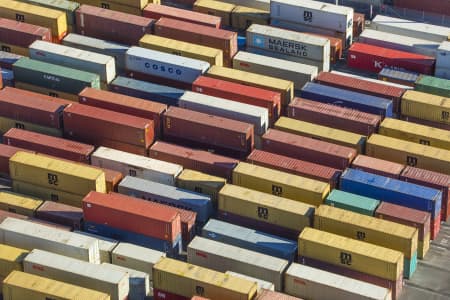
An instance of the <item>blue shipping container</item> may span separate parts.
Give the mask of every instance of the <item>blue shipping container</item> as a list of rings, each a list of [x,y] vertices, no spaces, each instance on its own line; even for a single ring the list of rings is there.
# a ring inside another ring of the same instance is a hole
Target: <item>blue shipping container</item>
[[[355,169],[348,168],[341,176],[340,185],[341,190],[399,205],[423,211],[430,212],[433,219],[440,214],[442,197],[441,190],[434,189],[387,177],[373,174]]]
[[[342,89],[310,82],[305,84],[300,93],[300,97],[324,103],[328,103],[362,111],[368,113],[380,115],[384,117],[392,117],[393,113],[393,104],[391,100]]]
[[[387,67],[385,67],[379,72],[378,77],[381,79],[386,78],[391,79],[396,81],[400,81],[405,83],[413,85],[416,82],[420,75],[419,73],[403,70],[394,69]]]

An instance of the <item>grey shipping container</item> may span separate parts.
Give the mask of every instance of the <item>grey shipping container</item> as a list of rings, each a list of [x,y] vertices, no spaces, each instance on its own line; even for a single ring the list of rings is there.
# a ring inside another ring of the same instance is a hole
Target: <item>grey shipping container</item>
[[[74,231],[74,233],[76,233],[90,237],[94,238],[98,240],[100,256],[100,262],[102,263],[106,262],[107,263],[111,263],[112,260],[111,255],[112,257],[112,252],[116,247],[119,243],[119,241],[105,237],[86,232],[80,231]]]
[[[150,295],[150,285],[149,274],[139,271],[121,266],[116,265],[107,263],[101,263],[106,268],[110,268],[111,270],[115,270],[123,272],[128,273],[129,277],[129,289],[128,300],[144,300],[146,296]]]

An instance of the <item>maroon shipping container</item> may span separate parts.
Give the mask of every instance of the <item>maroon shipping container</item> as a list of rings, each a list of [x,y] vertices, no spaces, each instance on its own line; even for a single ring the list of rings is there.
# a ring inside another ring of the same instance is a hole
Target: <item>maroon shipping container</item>
[[[258,293],[255,299],[256,300],[301,300],[303,299],[299,298],[282,293],[269,290],[265,289],[261,289]]]
[[[274,124],[279,117],[281,112],[281,93],[276,92],[260,88],[254,87],[210,77],[203,76],[199,76],[196,81],[192,84],[192,91],[199,93],[231,100],[261,107],[268,109],[270,126]]]
[[[153,19],[158,20],[163,17],[179,20],[202,25],[208,26],[216,28],[220,28],[221,24],[221,17],[206,14],[178,8],[164,5],[154,4],[150,3],[143,9],[142,14],[145,17]]]
[[[153,289],[153,299],[156,300],[188,300],[192,299],[190,297],[186,297],[175,294],[165,291],[154,288]]]
[[[86,88],[81,92],[79,94],[79,103],[87,105],[110,110],[131,115],[142,118],[153,120],[155,129],[155,137],[161,136],[162,132],[162,123],[161,121],[162,115],[167,109],[167,105],[143,99],[124,95],[107,91],[90,88]]]
[[[293,158],[273,153],[255,149],[247,158],[247,162],[257,165],[305,177],[329,183],[332,189],[336,188],[341,174],[341,170],[336,169],[314,163]]]
[[[27,220],[31,217],[26,216],[11,212],[7,211],[0,210],[0,223],[2,223],[5,219],[9,217],[23,220]]]
[[[400,104],[401,98],[406,90],[401,88],[383,84],[343,75],[327,72],[321,72],[315,79],[318,83],[339,88],[353,91],[365,94],[383,98],[388,99],[393,101],[394,108],[394,112],[400,113]]]
[[[157,141],[149,148],[149,157],[181,165],[185,168],[190,169],[225,178],[231,183],[232,171],[239,162],[239,160],[220,155],[214,154],[207,151],[199,150],[159,141]]]
[[[428,212],[417,210],[402,206],[393,204],[386,202],[382,202],[378,207],[375,212],[375,217],[417,228],[418,230],[418,240],[422,242],[424,238],[430,231],[430,224],[431,214]]]
[[[405,167],[404,165],[397,163],[364,155],[358,155],[353,161],[351,166],[352,168],[375,174],[392,178],[399,179],[401,173]]]
[[[0,144],[0,175],[7,177],[9,177],[10,172],[9,169],[9,160],[13,155],[19,151],[31,152],[33,152],[28,150],[17,147],[7,145],[3,144]]]
[[[94,145],[90,145],[76,142],[65,139],[15,128],[12,128],[5,133],[3,137],[3,143],[8,145],[27,149],[36,152],[50,155],[88,164],[90,163],[90,156],[95,149]]]
[[[238,121],[198,112],[193,111],[176,107],[169,107],[163,118],[164,126],[163,133],[164,139],[184,144],[188,146],[196,146],[217,151],[219,153],[239,158],[245,157],[253,150],[254,142],[254,128],[252,124],[245,123]]]
[[[172,207],[163,207],[152,202],[120,194],[114,193],[105,194],[92,191],[82,200],[82,205],[85,221],[108,225],[115,228],[129,231],[147,236],[172,242],[176,240],[181,233],[180,214]]]
[[[434,73],[435,58],[419,54],[396,50],[360,43],[353,43],[348,52],[347,63],[349,67],[360,69],[376,73],[380,72],[385,67],[399,68],[419,73],[433,75]]]
[[[46,201],[36,210],[36,217],[43,220],[70,227],[74,230],[82,230],[83,226],[83,212],[81,208],[71,206],[51,201]]]
[[[232,67],[232,57],[238,52],[237,41],[237,32],[213,28],[208,26],[200,25],[168,18],[161,18],[155,25],[155,33],[156,35],[201,45],[219,49],[223,51],[223,62],[225,67]]]
[[[371,114],[351,109],[338,106],[300,98],[294,98],[288,107],[288,117],[300,120],[351,132],[367,136],[377,132],[381,119],[380,115]]]
[[[294,158],[316,163],[338,169],[343,170],[350,166],[350,164],[357,154],[356,150],[352,148],[334,144],[328,142],[317,140],[312,138],[306,137],[273,129],[269,129],[262,137],[262,149],[269,152],[285,155]]]
[[[63,115],[64,125],[64,134],[68,137],[85,142],[92,143],[96,145],[103,144],[103,139],[128,144],[146,149],[153,143],[154,133],[153,121],[150,120],[108,110],[81,104],[74,103],[65,108]]]
[[[81,5],[76,11],[76,15],[77,33],[96,38],[112,41],[129,45],[138,45],[140,40],[144,34],[151,34],[155,20],[139,16],[107,9],[100,8],[88,5]]]
[[[395,7],[411,9],[419,11],[422,16],[422,11],[434,13],[441,15],[445,15],[450,16],[450,2],[447,0],[435,0],[431,1],[415,0],[394,0],[393,2]]]
[[[55,98],[48,96],[10,87],[6,87],[0,91],[0,115],[4,117],[54,128],[62,128],[62,113],[65,106],[62,101],[54,101]]]
[[[399,117],[403,120],[414,123],[424,125],[438,128],[446,130],[450,130],[450,124],[440,123],[427,120],[420,119],[408,116],[401,115],[403,116]]]
[[[104,171],[105,175],[105,177],[107,192],[117,192],[118,186],[118,185],[123,178],[123,177],[122,173],[117,171],[104,168],[99,168]]]
[[[438,234],[440,230],[440,226],[441,222],[440,218],[434,219],[436,220],[431,219],[430,234],[430,239],[432,240],[436,239]]]
[[[363,14],[354,12],[353,17],[353,39],[357,38],[363,31],[365,27],[365,15]]]
[[[47,28],[13,20],[2,18],[0,18],[0,43],[4,43],[20,47],[27,48],[36,40],[41,40],[45,41],[52,42],[51,30]]]
[[[414,167],[407,166],[400,175],[400,179],[409,182],[416,184],[421,185],[435,189],[441,190],[442,194],[441,215],[441,219],[444,221],[448,220],[450,213],[450,176],[445,174],[431,171]]]

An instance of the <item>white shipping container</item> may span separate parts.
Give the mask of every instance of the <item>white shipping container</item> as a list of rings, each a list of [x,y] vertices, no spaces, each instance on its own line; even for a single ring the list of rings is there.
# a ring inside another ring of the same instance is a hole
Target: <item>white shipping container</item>
[[[306,0],[271,0],[270,18],[273,19],[312,26],[320,28],[328,29],[333,31],[345,33],[346,46],[351,44],[353,30],[353,16],[354,12],[353,8],[316,1]]]
[[[422,39],[431,41],[440,42],[446,41],[450,35],[450,28],[448,27],[434,25],[403,19],[385,16],[378,14],[372,21],[371,25],[371,29],[401,35]]]
[[[129,289],[128,300],[144,300],[146,296],[150,295],[150,285],[149,274],[132,269],[128,268],[107,263],[103,263],[102,265],[113,270],[116,270],[128,273],[129,277],[129,284],[130,288]]]
[[[152,279],[152,268],[161,258],[166,257],[165,253],[155,250],[128,243],[123,243],[121,242],[114,250],[112,253],[112,264],[129,268],[133,269],[149,274],[150,281]]]
[[[100,262],[103,263],[111,263],[111,258],[112,252],[119,243],[119,242],[113,239],[90,233],[79,231],[73,231],[76,233],[90,237],[95,238],[98,240],[100,256]]]
[[[116,72],[115,61],[113,57],[93,52],[82,50],[75,48],[39,40],[37,40],[31,44],[29,48],[30,58],[46,62],[76,69],[97,74],[100,76],[100,82],[110,83],[116,76]]]
[[[112,300],[122,300],[126,299],[129,293],[129,275],[125,272],[111,269],[99,264],[93,264],[72,258],[38,249],[33,249],[25,258],[23,262],[25,272],[64,282],[99,291],[104,292],[110,295]]]
[[[51,227],[34,223],[29,221],[8,217],[0,225],[0,243],[28,250],[32,250],[36,248],[56,253],[88,262],[98,264],[100,263],[100,257],[98,240],[94,238],[85,236],[75,233],[58,229]]]
[[[253,282],[256,282],[258,287],[258,293],[261,289],[272,290],[270,291],[275,291],[275,288],[273,283],[256,278],[238,273],[230,271],[226,271],[225,273],[232,276],[241,278],[246,279]]]
[[[188,245],[187,250],[188,262],[192,264],[212,269],[221,272],[231,271],[254,277],[273,283],[276,291],[282,291],[283,274],[289,264],[287,260],[274,257],[245,249],[197,236]]]
[[[270,0],[221,0],[221,2],[229,3],[234,4],[238,6],[242,6],[249,7],[262,10],[269,11],[270,11]]]
[[[344,276],[303,265],[293,262],[286,272],[285,277],[285,293],[297,297],[308,299],[363,300],[391,300],[391,292],[389,289]]]
[[[293,81],[295,89],[299,90],[308,82],[314,80],[318,73],[318,67],[289,61],[243,51],[239,51],[233,58],[233,68],[236,69],[250,72],[264,75],[276,77],[287,80]]]
[[[372,82],[385,85],[401,88],[406,90],[410,90],[414,89],[414,87],[403,85],[391,82],[375,79],[367,77],[343,72],[335,71],[334,70],[330,72],[332,73],[339,74],[339,75],[356,78],[363,80]]]
[[[171,163],[147,157],[113,149],[105,147],[99,147],[91,156],[91,164],[95,166],[111,169],[121,172],[125,176],[131,176],[153,181],[160,183],[174,186],[176,182],[176,178],[184,168],[180,165]]]
[[[358,41],[362,43],[403,51],[409,52],[435,57],[437,56],[437,51],[440,44],[436,42],[395,34],[374,30],[369,29],[365,29],[361,34]]]
[[[436,69],[450,69],[450,42],[445,41],[447,42],[442,42],[438,49],[438,52],[436,60]]]
[[[126,67],[127,71],[136,72],[153,76],[161,77],[185,83],[192,84],[197,78],[208,70],[210,66],[208,62],[153,50],[139,47],[131,47],[126,53]]]
[[[268,110],[264,108],[221,98],[193,92],[187,91],[179,98],[179,107],[212,115],[220,116],[226,118],[236,120],[254,125],[254,130],[256,135],[263,135],[267,130],[269,121],[268,114]]]

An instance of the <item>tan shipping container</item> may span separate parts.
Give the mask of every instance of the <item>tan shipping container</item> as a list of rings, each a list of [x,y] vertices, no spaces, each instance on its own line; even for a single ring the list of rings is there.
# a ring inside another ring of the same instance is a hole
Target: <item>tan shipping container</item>
[[[12,119],[0,116],[0,134],[2,135],[6,133],[9,129],[14,128],[18,128],[26,130],[44,134],[57,137],[63,137],[63,130],[55,128],[49,127],[27,122]]]
[[[4,244],[0,244],[0,277],[3,278],[5,277],[14,270],[22,271],[23,267],[22,263],[25,256],[30,252],[27,250],[10,246]]]
[[[269,25],[270,17],[270,12],[265,10],[258,9],[244,6],[236,6],[232,12],[231,17],[231,24],[234,29],[242,30],[246,30],[251,24]]]
[[[436,95],[415,91],[407,91],[402,95],[401,106],[401,112],[403,116],[405,116],[437,122],[445,124],[450,124],[450,94],[448,97],[444,97]]]
[[[193,10],[199,12],[220,17],[221,17],[222,21],[222,27],[231,27],[231,15],[233,10],[236,6],[233,4],[212,0],[196,0],[193,6]]]
[[[44,201],[40,199],[24,195],[8,192],[0,192],[0,209],[11,212],[32,217],[34,216],[37,209],[42,205]]]

